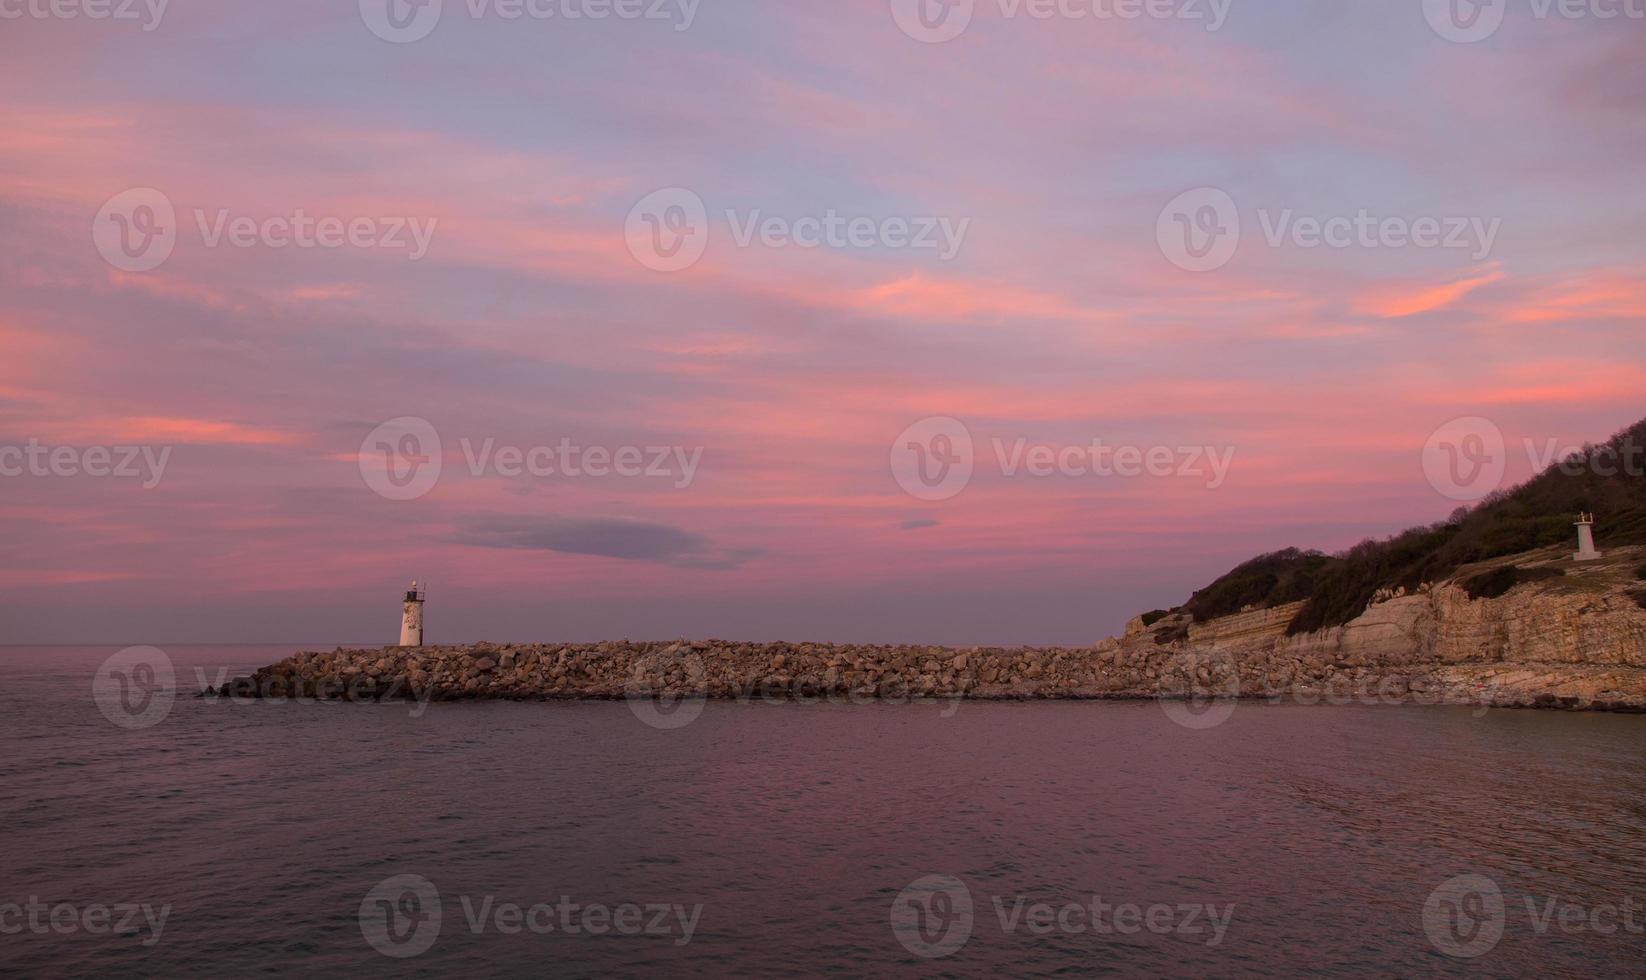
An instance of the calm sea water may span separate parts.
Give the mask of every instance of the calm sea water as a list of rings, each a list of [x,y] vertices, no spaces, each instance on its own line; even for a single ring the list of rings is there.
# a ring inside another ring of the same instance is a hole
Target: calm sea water
[[[675,730],[652,728],[621,703],[431,705],[421,715],[403,706],[233,704],[179,697],[130,728],[110,720],[93,697],[94,677],[115,648],[0,648],[0,858],[0,971],[38,975],[101,973],[190,976],[313,974],[639,975],[1321,975],[1639,976],[1646,926],[1646,718],[1440,708],[1240,706],[1225,723],[1202,731],[1180,726],[1156,704],[712,705]],[[290,648],[166,648],[182,689],[275,660]]]

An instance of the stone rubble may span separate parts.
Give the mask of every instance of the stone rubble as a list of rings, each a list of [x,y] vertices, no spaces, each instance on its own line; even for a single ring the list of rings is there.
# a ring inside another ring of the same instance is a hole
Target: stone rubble
[[[1178,611],[1147,626],[1135,617],[1122,635],[1086,648],[1023,648],[704,641],[496,644],[300,653],[205,693],[221,696],[334,700],[585,700],[664,695],[746,700],[1077,699],[1195,698],[1230,696],[1302,703],[1435,703],[1646,711],[1646,611],[1628,593],[1646,548],[1620,549],[1605,562],[1567,567],[1565,577],[1520,585],[1500,598],[1471,600],[1456,581],[1489,565],[1466,568],[1455,578],[1408,595],[1379,595],[1361,616],[1343,626],[1290,637],[1284,631],[1300,604],[1248,611],[1197,624]],[[1558,563],[1553,555],[1540,552],[1514,557],[1515,563]]]

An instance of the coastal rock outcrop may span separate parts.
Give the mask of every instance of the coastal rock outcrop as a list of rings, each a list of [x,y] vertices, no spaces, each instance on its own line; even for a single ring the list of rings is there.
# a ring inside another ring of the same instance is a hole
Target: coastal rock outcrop
[[[1441,703],[1646,711],[1646,617],[1637,576],[1646,548],[1620,548],[1596,562],[1575,563],[1555,548],[1464,568],[1451,579],[1405,594],[1379,595],[1361,615],[1341,626],[1289,636],[1287,629],[1301,603],[1245,611],[1198,623],[1182,610],[1132,619],[1123,634],[1087,648],[1011,648],[708,641],[494,644],[300,653],[208,692],[216,696],[337,700],[551,700],[697,696],[718,699],[893,701],[926,698],[1251,698],[1308,703]],[[1460,581],[1502,565],[1552,570],[1495,598],[1472,598]]]

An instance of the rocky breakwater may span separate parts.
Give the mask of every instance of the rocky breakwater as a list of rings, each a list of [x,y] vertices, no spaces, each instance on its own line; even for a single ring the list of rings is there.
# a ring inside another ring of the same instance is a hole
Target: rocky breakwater
[[[1240,698],[1309,703],[1442,703],[1646,711],[1646,610],[1636,569],[1646,558],[1646,549],[1630,549],[1581,566],[1554,552],[1537,552],[1462,570],[1456,577],[1409,594],[1381,596],[1344,626],[1295,635],[1286,632],[1299,604],[1247,611],[1196,624],[1182,611],[1129,623],[1124,634],[1085,648],[964,648],[710,641],[606,642],[591,644],[478,644],[456,647],[353,649],[300,653],[205,693],[231,697],[339,700],[563,700],[661,696],[740,700],[905,701],[919,699],[1030,699]],[[1496,566],[1556,570],[1491,598],[1472,598],[1465,583]]]
[[[479,644],[447,647],[352,649],[300,653],[208,692],[218,696],[339,700],[412,699],[442,701],[477,699],[508,700],[609,699],[657,694],[736,700],[790,700],[827,699],[877,701],[967,697],[1004,698],[1091,696],[1154,696],[1153,675],[1142,662],[1127,665],[1117,654],[1100,655],[1090,648],[965,648],[680,640],[667,642],[604,642],[593,644]]]

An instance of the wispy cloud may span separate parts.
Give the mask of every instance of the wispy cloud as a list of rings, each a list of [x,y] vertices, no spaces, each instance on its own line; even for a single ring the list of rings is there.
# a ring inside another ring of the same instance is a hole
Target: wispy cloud
[[[582,520],[523,518],[492,518],[461,531],[455,539],[462,543],[487,548],[538,550],[638,561],[656,562],[683,568],[718,570],[737,568],[758,553],[750,549],[727,549],[716,547],[707,537],[668,525],[634,520]]]

